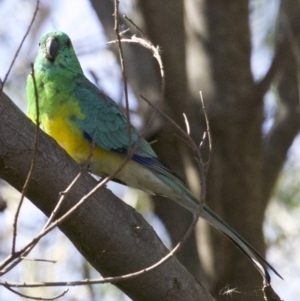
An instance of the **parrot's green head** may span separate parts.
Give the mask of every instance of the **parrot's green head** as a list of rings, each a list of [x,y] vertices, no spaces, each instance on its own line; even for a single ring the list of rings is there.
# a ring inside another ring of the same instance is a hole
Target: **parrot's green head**
[[[44,34],[40,39],[38,55],[35,64],[35,68],[40,69],[40,68],[45,69],[45,68],[53,70],[58,69],[63,69],[68,70],[75,73],[82,73],[81,67],[74,50],[70,38],[64,33],[60,31],[53,31]]]

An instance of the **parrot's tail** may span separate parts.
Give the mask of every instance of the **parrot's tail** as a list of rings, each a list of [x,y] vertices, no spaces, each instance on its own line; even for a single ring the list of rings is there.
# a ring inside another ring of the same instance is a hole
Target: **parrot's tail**
[[[210,223],[215,228],[220,231],[236,245],[250,260],[261,274],[266,284],[270,284],[271,279],[269,274],[266,268],[269,268],[278,276],[283,279],[279,273],[251,246],[248,242],[231,227],[220,217],[208,207],[209,206],[204,205],[200,216]],[[177,178],[172,175],[167,175],[169,176],[159,174],[158,176],[162,181],[171,186],[174,190],[174,194],[169,196],[168,196],[181,205],[193,213],[196,214],[199,209],[199,201],[184,184],[184,183]]]
[[[278,276],[283,279],[279,273],[255,250],[247,241],[232,228],[214,212],[207,206],[205,204],[201,213],[201,217],[208,221],[211,225],[220,231],[234,243],[250,260],[255,266],[262,276],[266,284],[270,284],[271,280],[270,276],[267,270],[269,268]]]

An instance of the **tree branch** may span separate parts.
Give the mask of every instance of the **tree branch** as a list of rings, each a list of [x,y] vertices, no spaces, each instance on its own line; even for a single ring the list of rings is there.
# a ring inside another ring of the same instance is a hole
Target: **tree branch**
[[[264,140],[263,181],[263,193],[266,200],[269,199],[275,185],[279,173],[285,160],[288,151],[300,129],[300,110],[299,106],[300,76],[300,52],[298,44],[300,33],[299,21],[300,9],[299,1],[282,1],[281,17],[279,23],[278,34],[281,38],[280,41],[284,41],[285,53],[285,57],[281,59],[280,71],[277,72],[279,79],[278,89],[280,98],[277,110],[275,116],[274,124]],[[277,49],[281,49],[283,42],[279,42]]]
[[[286,30],[286,25],[282,25],[286,21],[282,19],[288,18],[289,26],[294,34],[294,38],[298,40],[300,36],[300,28],[299,19],[300,9],[299,2],[297,0],[293,1],[282,1],[281,6],[281,15],[279,18],[280,23],[279,27],[280,33],[277,32],[277,39],[275,47],[275,54],[272,62],[265,76],[260,81],[257,85],[260,92],[263,95],[269,90],[270,86],[278,72],[286,63],[289,57],[292,55],[291,50],[290,39],[289,35]]]

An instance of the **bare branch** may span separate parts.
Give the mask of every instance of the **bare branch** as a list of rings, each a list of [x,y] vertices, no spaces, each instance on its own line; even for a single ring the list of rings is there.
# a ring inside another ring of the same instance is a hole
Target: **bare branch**
[[[67,293],[69,289],[64,290],[63,292],[59,294],[48,298],[40,297],[36,297],[23,294],[14,290],[9,286],[7,285],[3,285],[4,287],[15,294],[20,296],[24,298],[35,300],[47,300],[52,301],[50,300],[55,300],[63,296]]]
[[[184,121],[185,121],[187,134],[190,135],[190,128],[189,123],[187,117],[185,113],[183,113]]]
[[[144,36],[147,41],[150,41],[150,39],[148,35],[138,26],[135,22],[124,14],[123,17],[131,23],[131,25],[133,25],[137,30],[139,32]]]
[[[31,75],[33,80],[35,96],[36,112],[36,128],[34,144],[34,148],[33,157],[28,175],[22,190],[20,201],[18,205],[14,220],[13,227],[12,252],[13,255],[15,253],[15,249],[17,232],[17,226],[19,214],[25,197],[32,174],[34,170],[37,158],[38,140],[40,122],[39,119],[39,97],[37,89],[34,71],[34,67],[32,63],[31,67],[32,71]]]
[[[264,297],[265,301],[283,301],[276,293],[273,289],[271,285],[264,285],[262,290],[263,292]]]
[[[32,261],[43,262],[52,263],[54,264],[58,262],[55,260],[42,259],[38,258],[30,258],[21,256],[20,258],[25,261]]]
[[[117,38],[118,44],[118,48],[120,61],[122,73],[124,87],[124,91],[126,108],[126,116],[128,123],[128,128],[127,126],[128,134],[128,153],[130,153],[132,147],[131,138],[132,140],[131,133],[131,129],[130,114],[129,107],[128,92],[127,79],[126,75],[123,51],[120,39],[118,16],[118,6],[119,2],[118,0],[114,0],[114,15],[113,13],[114,19],[114,28]]]

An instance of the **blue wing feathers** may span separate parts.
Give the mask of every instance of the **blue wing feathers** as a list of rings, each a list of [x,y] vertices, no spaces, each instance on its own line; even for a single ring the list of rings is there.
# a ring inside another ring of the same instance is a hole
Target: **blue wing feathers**
[[[98,146],[107,150],[115,150],[125,149],[127,154],[127,151],[129,142],[128,135],[128,124],[125,116],[114,102],[110,98],[99,91],[98,88],[82,75],[78,77],[76,88],[74,92],[76,98],[80,100],[80,108],[83,114],[90,117],[87,119],[76,118],[72,119],[83,131],[83,135],[87,140],[92,141],[92,137],[97,134],[95,140]],[[131,136],[132,148],[138,143],[135,154],[135,161],[148,166],[152,164],[158,166],[157,156],[148,142],[144,139],[139,139],[139,135],[135,128],[131,127]]]
[[[92,142],[93,139],[92,138],[87,132],[83,131],[83,137],[89,141],[90,142]]]
[[[163,166],[159,161],[157,158],[153,157],[143,157],[136,154],[135,153],[132,157],[132,160],[143,165],[152,166],[156,166],[161,167]]]

